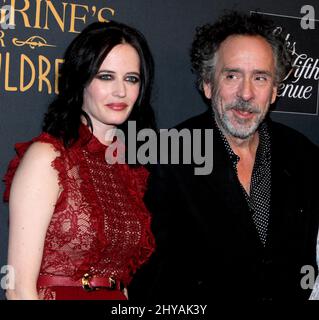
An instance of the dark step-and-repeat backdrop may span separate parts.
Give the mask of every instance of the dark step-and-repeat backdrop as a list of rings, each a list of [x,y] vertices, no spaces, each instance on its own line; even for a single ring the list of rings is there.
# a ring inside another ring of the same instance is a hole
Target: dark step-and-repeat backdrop
[[[272,112],[272,118],[297,129],[319,145],[319,90],[318,86],[319,72],[319,1],[289,0],[273,1],[255,0],[222,0],[75,0],[0,0],[0,177],[4,175],[8,162],[14,155],[13,146],[15,142],[28,140],[40,132],[43,115],[49,103],[57,92],[58,72],[66,46],[88,24],[97,20],[117,20],[134,26],[145,34],[154,55],[156,66],[156,74],[153,101],[159,128],[168,128],[184,120],[205,110],[205,104],[195,88],[194,77],[190,71],[189,50],[196,26],[213,21],[226,9],[237,9],[245,12],[258,11],[274,19],[276,23],[276,32],[283,32],[288,45],[294,53],[296,68],[290,82],[281,86],[278,94],[280,98]],[[8,229],[8,206],[0,202],[0,280],[5,281]],[[2,196],[4,187],[1,183],[0,191]],[[0,299],[4,298],[2,289]]]

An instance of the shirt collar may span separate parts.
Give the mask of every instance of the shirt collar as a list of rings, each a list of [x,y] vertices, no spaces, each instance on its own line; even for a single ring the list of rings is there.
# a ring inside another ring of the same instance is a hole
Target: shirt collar
[[[260,125],[258,129],[259,137],[259,142],[258,147],[256,153],[256,163],[270,162],[270,140],[269,129],[267,124],[264,120]],[[235,154],[226,138],[214,119],[214,128],[216,128],[218,133],[229,156],[233,164],[237,166],[238,162],[239,162],[240,158],[237,154]]]

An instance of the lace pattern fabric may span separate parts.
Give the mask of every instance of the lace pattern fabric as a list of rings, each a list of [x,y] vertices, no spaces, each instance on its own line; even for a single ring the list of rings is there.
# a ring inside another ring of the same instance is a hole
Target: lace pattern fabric
[[[52,144],[59,155],[52,163],[53,168],[57,170],[62,191],[58,200],[46,235],[40,274],[61,275],[79,279],[87,272],[98,276],[113,277],[127,285],[135,272],[148,258],[154,250],[154,239],[150,229],[150,215],[145,206],[142,199],[144,194],[148,173],[144,167],[130,167],[126,164],[107,164],[105,160],[105,153],[106,147],[95,138],[86,127],[82,126],[80,132],[80,140],[69,149],[65,149],[60,141],[45,133],[34,139],[30,143],[16,145],[18,157],[11,161],[5,180],[7,187],[6,196],[8,200],[11,182],[20,159],[32,142],[37,141]],[[41,288],[41,295],[45,298],[54,299],[55,295],[47,288]]]

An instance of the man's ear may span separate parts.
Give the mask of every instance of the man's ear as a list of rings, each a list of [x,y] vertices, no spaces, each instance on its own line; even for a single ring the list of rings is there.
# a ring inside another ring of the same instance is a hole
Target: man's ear
[[[211,84],[206,82],[204,82],[203,85],[204,93],[207,99],[211,99],[212,95],[212,91]]]
[[[272,105],[275,101],[277,97],[278,86],[277,88],[277,86],[273,86],[271,99],[271,103]]]

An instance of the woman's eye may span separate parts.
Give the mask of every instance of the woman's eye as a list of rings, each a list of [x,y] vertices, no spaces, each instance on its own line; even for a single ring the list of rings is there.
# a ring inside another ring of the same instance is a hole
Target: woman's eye
[[[101,74],[97,76],[99,78],[97,79],[104,80],[112,80],[113,78],[113,76],[109,74]]]
[[[139,82],[140,81],[139,77],[135,76],[127,76],[126,79],[126,81],[133,83],[134,83],[134,84]]]

